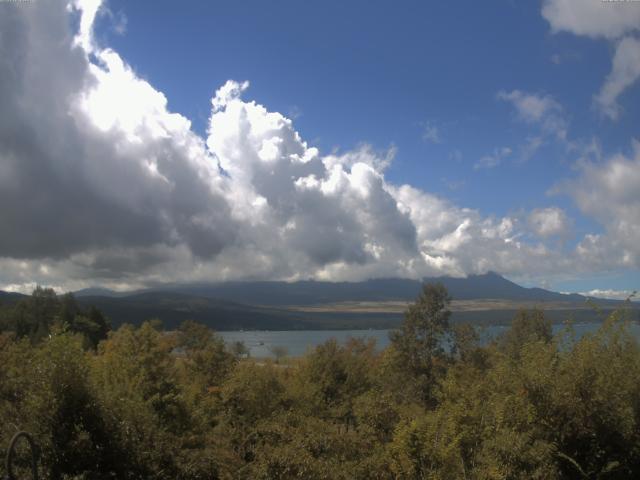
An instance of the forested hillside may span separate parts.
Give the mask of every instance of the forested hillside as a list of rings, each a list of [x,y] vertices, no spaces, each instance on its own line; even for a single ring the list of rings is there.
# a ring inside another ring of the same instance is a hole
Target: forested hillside
[[[639,478],[640,467],[640,345],[627,331],[624,308],[608,316],[597,333],[575,340],[570,326],[553,338],[550,324],[541,311],[522,311],[515,316],[510,330],[488,345],[480,345],[472,325],[449,325],[449,296],[442,285],[427,285],[407,310],[401,327],[393,333],[391,347],[379,352],[373,344],[356,339],[342,346],[330,340],[302,358],[273,360],[248,359],[241,344],[227,345],[208,328],[187,320],[176,332],[166,333],[158,322],[146,322],[138,327],[123,325],[113,332],[98,310],[78,308],[72,296],[59,297],[45,289],[0,310],[0,455],[18,429],[30,432],[40,447],[40,477],[47,479],[380,479]]]

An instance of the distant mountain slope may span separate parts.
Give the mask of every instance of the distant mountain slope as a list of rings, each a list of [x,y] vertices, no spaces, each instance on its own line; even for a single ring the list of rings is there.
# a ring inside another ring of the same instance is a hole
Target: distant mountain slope
[[[22,298],[26,297],[27,296],[20,293],[0,291],[0,303],[11,304],[9,303],[14,303]]]
[[[390,279],[376,279],[359,282],[320,282],[316,281],[280,282],[261,281],[255,282],[236,282],[204,284],[170,285],[155,288],[154,291],[176,292],[249,304],[271,306],[306,305],[355,301],[390,301],[394,300],[413,301],[420,292],[422,283],[416,280],[392,278]],[[493,299],[547,301],[584,302],[586,298],[577,294],[566,295],[538,288],[524,288],[495,273],[489,273],[481,275],[474,275],[464,278],[443,277],[425,278],[423,282],[442,282],[455,300]]]
[[[105,288],[95,287],[90,287],[73,292],[77,298],[82,297],[94,297],[98,296],[103,297],[120,297],[129,296],[137,292],[119,292]]]
[[[481,275],[472,275],[465,278],[442,277],[426,278],[424,282],[441,282],[446,287],[453,298],[459,300],[468,300],[494,298],[512,300],[553,301],[585,302],[586,297],[578,294],[563,294],[539,288],[526,288],[506,279],[498,274],[491,272]]]
[[[78,296],[79,303],[84,306],[94,305],[110,318],[114,329],[124,323],[139,324],[147,319],[161,319],[166,329],[173,329],[186,320],[197,321],[217,330],[261,329],[278,330],[287,330],[308,329],[312,327],[299,313],[244,305],[186,294],[165,292],[145,292],[124,297],[102,296]]]
[[[418,281],[403,279],[383,279],[360,282],[320,282],[316,281],[280,282],[232,282],[217,284],[182,285],[162,287],[168,291],[176,291],[249,304],[276,306],[332,303],[344,301],[359,301],[372,300],[379,301],[400,299],[405,300],[415,299],[421,288]]]
[[[101,288],[92,288],[74,292],[82,306],[95,305],[110,318],[114,327],[127,323],[139,324],[148,319],[157,318],[163,321],[165,328],[173,329],[185,320],[195,320],[218,330],[256,329],[261,330],[280,330],[354,328],[386,328],[397,325],[402,320],[403,304],[414,301],[421,289],[422,282],[413,279],[373,279],[361,282],[330,282],[302,281],[289,283],[264,281],[165,285],[139,292],[116,292]],[[494,273],[461,278],[443,277],[425,278],[423,282],[442,282],[455,301],[453,320],[496,323],[507,323],[522,304],[541,305],[554,321],[561,321],[572,315],[579,321],[598,320],[585,303],[586,297],[577,294],[567,295],[536,288],[524,288]],[[12,303],[24,295],[0,292],[0,303]],[[620,305],[620,301],[598,300],[598,304],[609,310]],[[358,302],[378,304],[365,309]],[[399,308],[390,308],[385,302],[400,304]],[[488,304],[499,306],[487,309]],[[352,305],[339,305],[348,302]]]

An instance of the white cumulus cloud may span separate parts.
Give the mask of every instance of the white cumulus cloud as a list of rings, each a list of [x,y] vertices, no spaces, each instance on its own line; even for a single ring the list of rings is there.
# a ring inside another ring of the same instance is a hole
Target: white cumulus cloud
[[[618,119],[621,109],[617,99],[627,89],[637,82],[640,77],[640,42],[636,35],[640,30],[640,6],[636,1],[574,0],[545,0],[542,9],[542,15],[549,23],[553,32],[567,32],[580,36],[587,36],[593,38],[605,38],[611,41],[617,41],[611,70],[599,92],[594,98],[594,103],[601,112],[613,120]]]
[[[549,23],[553,32],[568,32],[578,35],[588,36],[593,38],[602,37],[612,39],[618,38],[626,34],[640,29],[640,8],[633,2],[610,2],[599,0],[543,0],[542,15]]]
[[[541,237],[560,236],[566,234],[569,228],[569,221],[565,213],[562,209],[555,207],[548,207],[550,208],[535,209],[529,214],[528,221],[529,225],[536,234]]]
[[[519,90],[514,90],[510,92],[501,91],[497,94],[499,99],[511,103],[516,111],[519,119],[527,123],[537,125],[540,127],[542,133],[546,135],[552,135],[561,140],[566,139],[567,123],[568,123],[564,117],[562,107],[551,95],[526,92]]]
[[[638,296],[633,294],[636,292],[629,290],[623,290],[601,289],[595,289],[588,291],[584,292],[580,292],[580,294],[589,297],[618,300],[625,300],[630,299],[633,301],[638,301]]]
[[[629,157],[618,153],[604,161],[594,162],[585,161],[578,166],[579,174],[575,179],[561,184],[556,188],[557,192],[569,193],[583,213],[595,219],[603,226],[604,232],[586,235],[577,247],[577,252],[584,262],[591,264],[596,268],[611,269],[618,267],[638,268],[640,264],[640,142],[633,141],[633,153]]]
[[[474,165],[474,170],[483,169],[489,169],[494,168],[500,165],[505,158],[509,157],[512,153],[512,149],[509,147],[500,147],[502,148],[497,148],[490,154],[484,156],[479,159]]]
[[[625,90],[636,82],[640,76],[640,40],[634,37],[626,37],[618,43],[613,59],[612,70],[607,77],[600,91],[594,98],[595,103],[600,110],[611,119],[616,120],[619,116],[622,109],[618,102],[618,98]]]

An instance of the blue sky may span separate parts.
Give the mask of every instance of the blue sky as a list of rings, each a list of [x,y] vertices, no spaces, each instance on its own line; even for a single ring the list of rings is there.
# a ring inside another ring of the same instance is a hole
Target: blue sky
[[[112,50],[136,78],[167,99],[158,116],[175,111],[191,122],[191,133],[204,141],[223,169],[234,162],[214,148],[211,100],[228,80],[251,83],[230,96],[225,109],[240,97],[247,112],[251,101],[292,120],[293,129],[322,156],[342,156],[365,149],[380,160],[393,152],[390,164],[374,169],[401,215],[409,215],[426,267],[405,270],[389,263],[370,249],[391,252],[398,239],[372,247],[367,239],[378,227],[360,226],[362,254],[348,255],[350,239],[340,238],[336,250],[322,255],[302,249],[300,263],[279,264],[275,251],[263,252],[271,267],[251,273],[217,260],[204,270],[219,272],[222,262],[234,278],[347,278],[346,269],[368,265],[367,255],[379,260],[380,268],[364,268],[355,276],[476,273],[493,268],[527,285],[544,285],[557,290],[586,291],[597,289],[631,290],[638,287],[640,254],[634,246],[640,204],[634,183],[640,160],[633,141],[640,138],[640,69],[633,66],[640,57],[640,5],[562,0],[475,2],[304,1],[168,2],[78,0],[73,2],[79,17],[95,8],[85,46],[90,76],[103,69],[102,86],[113,80],[113,67],[100,55]],[[449,227],[421,235],[421,211],[434,212],[432,205],[403,207],[402,184],[441,201]],[[620,169],[630,171],[621,196],[612,200],[608,172],[613,179]],[[282,210],[258,185],[252,185],[251,194],[264,199],[282,221]],[[472,255],[455,240],[463,229],[472,244],[488,243]],[[491,232],[506,221],[510,226],[500,245],[490,244]],[[105,254],[105,245],[89,245],[78,250],[94,257]],[[157,268],[152,275],[128,279],[123,286],[163,278]],[[152,242],[154,249],[181,243],[173,238]],[[322,231],[343,232],[344,219]],[[241,187],[230,169],[232,182],[224,195]],[[282,226],[304,224],[304,219],[290,217]],[[88,118],[99,119],[98,107],[92,105]],[[122,249],[139,248],[122,239]],[[550,265],[538,268],[540,255]],[[160,173],[172,180],[159,161]],[[574,258],[565,264],[552,258]],[[230,248],[214,253],[221,259]],[[170,207],[187,202],[177,198]],[[249,170],[238,169],[238,179]],[[185,239],[192,255],[196,249]],[[301,198],[292,201],[300,209]],[[19,253],[4,256],[19,259]]]

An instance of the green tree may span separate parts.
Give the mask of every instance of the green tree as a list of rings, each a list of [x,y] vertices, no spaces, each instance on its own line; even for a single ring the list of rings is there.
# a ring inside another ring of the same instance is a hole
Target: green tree
[[[243,341],[234,341],[229,345],[229,349],[232,354],[238,359],[244,358],[248,358],[250,355],[250,350]]]
[[[318,416],[335,419],[348,426],[353,426],[355,418],[353,410],[353,404],[356,398],[371,388],[373,381],[371,377],[371,365],[374,361],[375,355],[375,343],[365,341],[361,339],[350,339],[345,346],[341,346],[335,339],[331,339],[320,345],[305,357],[298,368],[296,380],[300,382],[297,393],[298,404],[304,409],[308,409]]]
[[[0,310],[0,324],[3,324],[5,329],[12,331],[17,339],[28,338],[34,344],[49,336],[54,330],[83,334],[87,347],[95,348],[100,341],[106,339],[107,335],[110,330],[110,323],[96,307],[90,307],[86,312],[79,306],[73,294],[69,293],[59,296],[53,290],[37,286],[30,297],[22,299],[13,306],[6,306]]]
[[[451,300],[445,287],[439,284],[425,284],[421,293],[414,304],[410,305],[405,313],[404,320],[399,330],[391,332],[390,337],[392,345],[398,356],[399,368],[404,368],[412,375],[417,384],[419,394],[424,402],[432,403],[434,399],[433,392],[436,379],[443,371],[445,364],[446,357],[443,345],[446,336],[449,332],[449,320],[451,313],[448,308]]]
[[[178,455],[181,435],[192,427],[190,415],[182,394],[175,358],[171,355],[176,342],[169,336],[156,330],[146,322],[137,329],[129,325],[122,326],[105,341],[100,343],[97,356],[93,359],[92,372],[92,382],[110,425],[117,432],[118,440],[130,454],[132,471],[140,478],[174,479],[179,477]]]
[[[13,319],[12,324],[13,329],[17,338],[28,337],[32,343],[36,343],[49,335],[50,329],[57,317],[60,307],[58,299],[53,289],[37,286],[30,297],[21,300],[14,306],[12,314]]]
[[[504,333],[498,340],[498,344],[501,350],[511,357],[515,359],[519,358],[520,351],[524,345],[533,342],[538,342],[549,343],[553,337],[551,322],[545,318],[544,311],[536,308],[532,310],[520,310],[513,319],[511,324],[511,328]]]
[[[10,437],[18,430],[26,430],[32,434],[42,451],[43,477],[47,479],[58,479],[70,477],[103,479],[116,477],[123,478],[126,470],[127,456],[119,446],[113,433],[109,428],[89,380],[90,365],[82,347],[83,337],[67,333],[59,334],[53,333],[49,338],[32,347],[26,339],[0,347],[0,416],[3,420],[0,430],[0,447],[6,447]]]
[[[237,360],[235,356],[228,351],[222,338],[214,333],[209,327],[193,321],[184,321],[180,327],[177,339],[177,346],[183,349],[185,354],[184,366],[191,376],[198,378],[198,383],[205,387],[219,386],[233,368]]]
[[[288,354],[288,350],[285,346],[276,345],[272,346],[269,349],[271,353],[275,358],[275,363],[278,364],[284,359],[286,358]]]

